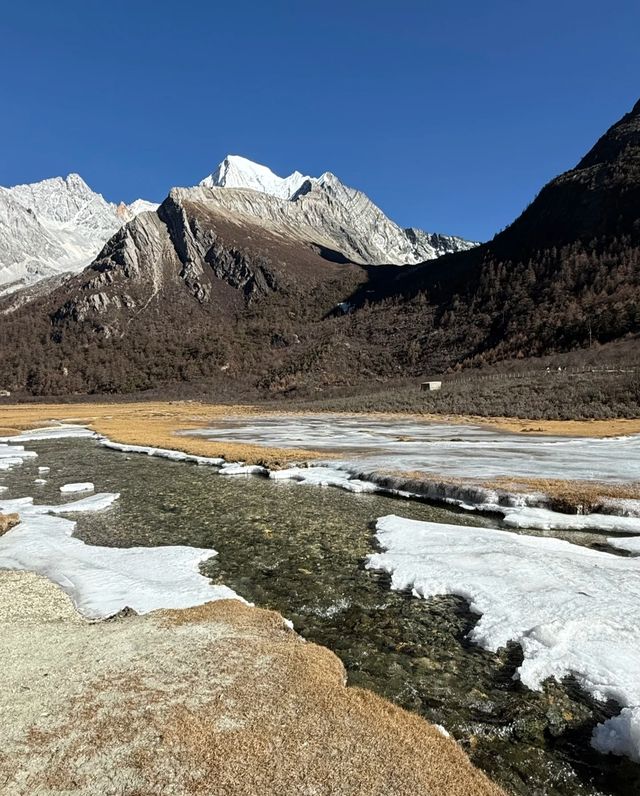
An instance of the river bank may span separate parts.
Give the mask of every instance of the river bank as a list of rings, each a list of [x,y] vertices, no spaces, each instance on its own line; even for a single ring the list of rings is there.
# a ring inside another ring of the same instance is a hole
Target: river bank
[[[304,641],[285,626],[280,615],[226,600],[180,611],[161,611],[143,616],[121,615],[108,622],[90,623],[75,612],[68,597],[50,582],[29,573],[0,572],[0,626],[3,638],[2,659],[0,781],[15,796],[34,793],[115,794],[129,793],[180,794],[331,794],[431,794],[435,796],[498,796],[503,792],[471,765],[463,751],[434,727],[365,690],[346,687],[344,667],[329,650]]]
[[[330,647],[342,657],[352,681],[369,687],[452,731],[476,761],[509,787],[517,782],[517,772],[538,777],[553,770],[554,794],[575,793],[560,784],[574,775],[562,760],[576,761],[621,778],[625,770],[609,757],[596,761],[588,748],[590,728],[610,717],[595,705],[571,696],[564,684],[525,694],[511,684],[520,663],[507,649],[498,656],[469,650],[464,640],[477,620],[453,599],[427,604],[405,595],[392,599],[386,580],[363,574],[359,563],[371,553],[371,522],[393,511],[433,523],[479,524],[479,515],[457,514],[414,501],[395,501],[370,493],[352,495],[349,491],[300,486],[286,478],[221,478],[228,465],[196,467],[129,452],[115,453],[82,429],[66,427],[17,439],[14,456],[25,461],[2,478],[8,499],[37,494],[34,519],[41,523],[46,505],[59,504],[62,485],[90,479],[100,491],[123,493],[107,512],[87,512],[89,499],[83,498],[77,538],[84,567],[107,560],[105,546],[121,549],[144,545],[147,551],[139,560],[154,561],[158,545],[188,545],[193,557],[210,554],[202,572],[250,601],[282,611],[305,637]],[[603,534],[571,533],[572,541],[582,544],[604,543]],[[330,468],[298,468],[306,477],[322,470],[324,480]],[[624,566],[619,558],[602,558],[603,568]],[[471,429],[473,449],[487,436]],[[120,571],[121,555],[115,549],[108,559]],[[57,557],[65,568],[73,565],[68,553]],[[56,533],[67,549],[68,527]],[[467,675],[473,668],[473,689],[467,691]],[[571,747],[575,732],[581,733],[579,748]],[[61,585],[78,582],[72,571]],[[548,745],[547,730],[560,739]],[[607,464],[618,472],[617,458]],[[140,571],[145,580],[151,572],[148,567]],[[278,471],[270,475],[289,476],[293,473]],[[575,580],[570,577],[559,580],[570,585]],[[496,568],[487,560],[488,573]],[[136,592],[142,582],[135,576]]]

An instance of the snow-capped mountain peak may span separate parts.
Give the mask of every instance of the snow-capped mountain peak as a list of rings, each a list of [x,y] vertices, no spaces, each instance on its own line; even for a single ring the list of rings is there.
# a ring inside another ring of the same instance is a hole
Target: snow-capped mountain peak
[[[373,264],[416,264],[445,254],[470,248],[478,244],[458,238],[411,229],[405,230],[390,219],[361,191],[347,186],[334,174],[327,171],[319,177],[304,176],[298,170],[285,178],[279,177],[268,168],[240,156],[229,155],[221,162],[216,171],[200,182],[200,187],[215,189],[215,195],[211,198],[231,211],[258,217],[264,221],[286,224],[290,227],[311,229],[324,235],[327,246],[333,248],[355,262]],[[231,191],[226,192],[218,190],[224,188],[252,190],[272,198],[257,199]]]
[[[278,176],[269,168],[238,155],[228,155],[219,165],[215,171],[200,182],[202,187],[219,187],[249,189],[254,190],[284,199],[290,199],[309,178],[297,171],[284,178]]]
[[[58,273],[80,271],[93,260],[107,240],[125,223],[133,219],[138,213],[156,209],[157,205],[140,199],[130,205],[109,203],[100,194],[93,192],[79,174],[71,173],[65,177],[56,177],[8,188],[0,187],[0,290],[5,293]]]

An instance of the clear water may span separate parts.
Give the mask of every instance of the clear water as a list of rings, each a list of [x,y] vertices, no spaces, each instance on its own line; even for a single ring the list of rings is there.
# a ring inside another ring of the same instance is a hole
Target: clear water
[[[417,519],[463,524],[494,524],[496,520],[454,512],[444,508],[376,495],[363,495],[254,477],[225,479],[210,468],[109,451],[90,441],[58,440],[28,444],[40,457],[0,476],[10,498],[33,494],[37,502],[62,503],[59,486],[70,481],[93,480],[97,491],[119,491],[122,497],[110,510],[96,515],[78,515],[78,536],[89,543],[115,546],[181,544],[215,548],[220,554],[205,565],[204,572],[216,582],[224,583],[260,606],[276,609],[292,620],[300,635],[331,648],[344,662],[351,683],[369,688],[447,728],[482,768],[514,794],[618,794],[628,796],[640,794],[640,767],[624,759],[596,754],[588,744],[594,724],[617,712],[616,706],[595,704],[570,681],[560,684],[550,681],[542,692],[529,691],[512,678],[522,656],[515,645],[495,655],[465,640],[476,619],[462,599],[443,596],[426,601],[390,591],[388,576],[364,570],[364,558],[375,549],[374,524],[378,516],[394,513]],[[562,534],[582,544],[601,545],[603,540],[595,534]],[[52,467],[45,486],[34,485],[39,464]]]

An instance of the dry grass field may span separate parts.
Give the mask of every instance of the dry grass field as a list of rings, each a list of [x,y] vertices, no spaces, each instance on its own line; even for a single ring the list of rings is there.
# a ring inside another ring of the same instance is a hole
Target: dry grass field
[[[503,792],[474,767],[459,746],[421,718],[399,709],[369,691],[345,686],[345,671],[339,659],[326,649],[306,642],[285,626],[280,615],[227,600],[187,610],[118,617],[103,623],[84,622],[74,611],[66,595],[50,582],[28,573],[0,573],[0,629],[3,639],[3,683],[0,693],[0,791],[15,796],[62,793],[72,796],[255,796],[294,796],[305,793],[327,796],[415,796],[501,796]]]

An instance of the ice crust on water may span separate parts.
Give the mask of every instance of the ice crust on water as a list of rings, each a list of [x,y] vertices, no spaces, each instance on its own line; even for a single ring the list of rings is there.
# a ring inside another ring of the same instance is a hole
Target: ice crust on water
[[[633,537],[623,537],[619,538],[613,537],[607,538],[607,543],[615,548],[627,551],[640,556],[640,536]]]
[[[505,525],[516,528],[525,528],[548,530],[554,529],[559,530],[567,529],[574,530],[601,530],[606,532],[631,533],[640,533],[640,517],[628,516],[620,516],[612,514],[587,514],[583,515],[559,513],[548,509],[528,506],[512,507],[506,507],[488,504],[488,508],[499,512],[503,514]]]
[[[97,434],[84,426],[72,424],[58,424],[55,425],[23,431],[19,435],[13,436],[0,436],[0,443],[31,442],[41,440],[69,438],[97,438]]]
[[[444,477],[448,475],[483,479],[500,477],[581,479],[626,482],[640,478],[640,435],[604,439],[522,435],[499,432],[468,424],[428,423],[416,421],[326,414],[300,417],[274,416],[237,418],[214,427],[192,430],[186,433],[221,440],[248,442],[282,448],[325,450],[340,454],[340,459],[325,462],[330,466],[361,472],[386,471],[417,471]]]
[[[117,498],[118,494],[104,493],[59,506],[33,505],[32,499],[0,501],[0,511],[19,511],[21,523],[0,538],[0,569],[26,570],[45,576],[56,583],[70,596],[79,612],[89,619],[101,619],[111,616],[128,606],[140,614],[163,608],[184,608],[219,599],[241,599],[235,592],[223,585],[213,586],[198,570],[198,564],[218,554],[215,550],[178,546],[156,547],[111,548],[89,545],[72,537],[76,522],[54,515],[78,512],[104,510]]]
[[[492,652],[512,641],[520,643],[525,658],[517,673],[528,688],[539,689],[546,678],[573,675],[585,690],[599,700],[615,699],[626,711],[596,728],[592,744],[599,750],[623,753],[640,762],[640,561],[582,547],[559,539],[519,535],[506,531],[415,521],[392,515],[378,519],[376,536],[384,552],[373,554],[367,560],[368,568],[390,572],[393,590],[411,589],[416,598],[452,593],[465,598],[480,617],[469,638]]]
[[[25,459],[32,459],[37,457],[36,452],[25,451],[23,446],[12,444],[0,444],[0,471],[12,469],[13,467],[21,465]]]

